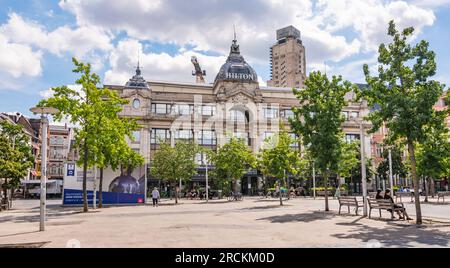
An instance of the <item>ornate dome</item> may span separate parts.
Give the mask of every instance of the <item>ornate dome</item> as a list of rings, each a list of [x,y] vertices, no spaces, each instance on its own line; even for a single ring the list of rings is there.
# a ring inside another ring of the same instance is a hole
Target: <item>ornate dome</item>
[[[136,70],[136,74],[126,83],[126,87],[131,88],[136,88],[149,89],[148,83],[146,81],[143,77],[138,63],[137,69]]]
[[[225,64],[221,68],[217,76],[216,77],[215,82],[220,81],[236,81],[253,82],[257,82],[258,78],[256,73],[252,67],[245,61],[244,57],[240,54],[239,45],[237,45],[237,41],[235,38],[231,46],[230,54]]]

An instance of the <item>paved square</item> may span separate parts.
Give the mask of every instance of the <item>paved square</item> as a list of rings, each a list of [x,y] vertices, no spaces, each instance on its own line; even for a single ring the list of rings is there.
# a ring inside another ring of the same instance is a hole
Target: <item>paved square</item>
[[[59,200],[49,201],[48,220],[45,232],[37,232],[39,225],[39,200],[16,200],[14,210],[0,213],[0,244],[37,243],[47,242],[43,247],[163,247],[192,247],[196,248],[211,247],[229,247],[233,248],[250,247],[374,247],[450,247],[450,204],[439,205],[435,203],[422,205],[424,217],[436,219],[432,223],[428,221],[422,228],[417,228],[412,222],[400,221],[388,221],[389,213],[383,212],[384,220],[377,219],[378,212],[373,213],[375,219],[368,219],[353,215],[338,215],[338,201],[330,199],[331,212],[324,212],[324,199],[297,198],[287,201],[283,207],[279,207],[279,201],[275,199],[246,198],[243,202],[228,202],[224,200],[215,200],[207,204],[203,201],[195,200],[182,200],[180,205],[173,205],[173,200],[163,200],[162,205],[156,208],[148,206],[112,207],[80,214],[80,208],[62,208]],[[408,212],[414,218],[414,208],[412,203],[407,203]]]

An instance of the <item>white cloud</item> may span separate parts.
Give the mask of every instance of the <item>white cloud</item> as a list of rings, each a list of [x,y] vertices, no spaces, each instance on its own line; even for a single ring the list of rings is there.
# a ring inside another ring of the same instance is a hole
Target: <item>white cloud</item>
[[[0,73],[6,73],[10,75],[14,78],[18,78],[23,75],[30,76],[36,76],[40,75],[42,71],[41,62],[42,57],[42,53],[38,51],[34,51],[30,46],[16,43],[10,43],[6,37],[0,33]]]
[[[96,27],[80,27],[73,29],[68,26],[63,26],[58,28],[51,32],[47,32],[44,27],[36,22],[24,19],[19,15],[15,13],[10,13],[8,22],[0,27],[0,33],[4,34],[10,41],[34,46],[40,49],[48,51],[59,56],[67,52],[71,53],[75,56],[80,58],[92,54],[94,50],[107,51],[112,48],[111,41],[111,37],[104,31]]]
[[[226,58],[221,56],[216,57],[212,56],[207,56],[191,50],[182,50],[179,54],[172,56],[166,53],[144,53],[142,49],[142,45],[138,40],[132,39],[126,39],[119,42],[116,48],[111,52],[109,60],[111,70],[107,71],[105,75],[105,84],[115,84],[124,85],[133,74],[137,63],[137,51],[139,51],[140,57],[140,65],[142,69],[143,76],[148,80],[162,80],[188,82],[196,81],[192,74],[193,67],[191,61],[191,56],[197,56],[202,68],[207,70],[206,80],[212,83],[222,64],[225,62]]]
[[[152,5],[148,6],[148,1],[135,0],[123,1],[94,0],[90,1],[70,0],[61,0],[60,7],[75,14],[80,26],[92,25],[114,31],[122,30],[135,39],[158,41],[164,43],[175,43],[181,46],[190,44],[195,46],[194,50],[211,50],[226,55],[232,35],[232,25],[236,23],[242,52],[249,62],[256,64],[268,64],[269,56],[269,48],[275,41],[275,30],[291,24],[300,29],[307,49],[307,64],[318,64],[326,60],[339,61],[357,54],[363,49],[367,52],[376,50],[378,43],[385,40],[388,21],[393,18],[402,26],[415,26],[419,33],[423,27],[433,24],[435,18],[432,11],[401,1],[367,0],[369,1],[351,0],[334,1],[330,0],[295,0],[285,1],[277,0],[219,1],[199,0],[194,3],[184,0],[152,1]],[[355,35],[350,39],[344,37],[342,31],[350,31]]]
[[[14,81],[23,76],[35,77],[41,75],[42,71],[42,63],[44,52],[47,51],[58,56],[62,56],[67,53],[80,59],[88,61],[92,63],[94,71],[102,70],[104,62],[107,57],[106,53],[113,48],[111,41],[112,36],[99,28],[90,26],[73,28],[66,26],[62,26],[49,33],[40,23],[25,19],[15,13],[10,13],[8,21],[4,24],[0,25],[0,72],[2,80],[1,85],[6,88],[17,89],[18,87]]]
[[[416,5],[421,7],[436,8],[450,5],[450,0],[413,0],[409,2],[411,2]]]

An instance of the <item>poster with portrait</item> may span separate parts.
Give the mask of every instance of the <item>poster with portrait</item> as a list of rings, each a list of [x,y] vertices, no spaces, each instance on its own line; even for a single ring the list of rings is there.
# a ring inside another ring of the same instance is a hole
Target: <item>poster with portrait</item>
[[[102,200],[105,205],[135,204],[144,203],[145,183],[145,170],[143,166],[135,169],[121,169],[114,171],[111,169],[105,169],[103,175]],[[63,205],[83,205],[83,168],[73,163],[65,163],[63,198]],[[89,205],[93,203],[94,193],[94,187],[96,190],[96,202],[98,205],[99,199],[100,171],[91,169],[87,171],[87,197]]]

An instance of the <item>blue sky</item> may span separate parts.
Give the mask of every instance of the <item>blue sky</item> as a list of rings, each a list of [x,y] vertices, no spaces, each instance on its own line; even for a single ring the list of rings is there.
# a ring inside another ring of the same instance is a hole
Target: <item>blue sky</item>
[[[105,84],[122,84],[132,76],[139,53],[144,76],[149,80],[192,81],[190,57],[196,54],[207,73],[207,81],[212,82],[228,52],[233,34],[233,23],[237,26],[238,39],[242,54],[258,73],[262,86],[269,78],[269,48],[275,41],[275,30],[292,24],[302,32],[302,38],[307,50],[307,63],[308,71],[325,69],[325,63],[329,74],[340,74],[354,82],[363,82],[362,64],[367,63],[375,67],[377,44],[386,41],[387,22],[392,19],[396,20],[400,27],[415,26],[418,34],[413,42],[422,39],[428,40],[432,49],[437,53],[438,73],[435,78],[450,85],[450,28],[450,0],[419,0],[403,1],[371,0],[367,1],[351,0],[332,1],[328,0],[283,0],[216,1],[198,0],[194,2],[179,0],[132,0],[128,1],[96,0],[72,0],[50,1],[26,0],[16,1],[0,0],[0,97],[0,111],[31,114],[27,111],[49,93],[49,87],[74,84],[75,77],[72,73],[71,56],[93,63],[96,72],[101,76]]]

